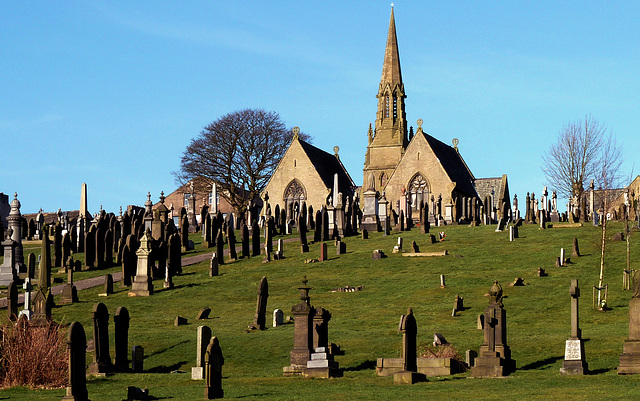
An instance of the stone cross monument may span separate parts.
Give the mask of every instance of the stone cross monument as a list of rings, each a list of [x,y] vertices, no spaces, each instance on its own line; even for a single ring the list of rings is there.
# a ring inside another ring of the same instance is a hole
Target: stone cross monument
[[[579,327],[578,300],[580,293],[577,279],[572,279],[570,288],[571,302],[571,336],[566,342],[565,351],[565,355],[562,368],[560,370],[561,373],[567,375],[583,375],[587,370],[587,365],[584,354],[584,344],[581,335],[581,331]]]

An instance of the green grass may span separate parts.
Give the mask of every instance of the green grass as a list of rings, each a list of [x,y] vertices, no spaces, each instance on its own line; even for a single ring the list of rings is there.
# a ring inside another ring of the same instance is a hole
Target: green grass
[[[112,316],[118,306],[126,306],[131,316],[129,347],[138,344],[145,348],[145,374],[118,374],[88,380],[88,391],[92,400],[123,400],[129,384],[148,389],[156,398],[195,399],[203,397],[203,382],[190,380],[190,369],[195,363],[196,326],[206,324],[219,339],[226,360],[223,369],[225,398],[274,399],[408,399],[450,399],[452,394],[473,399],[635,399],[640,376],[617,376],[616,368],[628,330],[628,300],[631,292],[621,290],[626,257],[625,242],[608,242],[605,282],[609,284],[609,312],[592,311],[592,286],[598,282],[600,229],[592,227],[539,230],[534,224],[520,227],[520,239],[509,243],[508,232],[496,233],[494,227],[449,226],[431,231],[446,231],[446,241],[431,245],[417,229],[402,233],[406,251],[414,239],[423,251],[449,250],[448,257],[409,258],[391,252],[399,233],[384,237],[374,232],[368,241],[356,237],[346,238],[347,254],[337,257],[332,243],[328,243],[330,261],[305,264],[303,260],[319,257],[319,244],[312,244],[310,253],[300,255],[298,242],[285,243],[286,259],[263,265],[258,257],[220,266],[221,277],[208,278],[208,262],[186,267],[183,275],[175,278],[175,290],[163,290],[161,281],[154,282],[157,291],[152,297],[128,297],[128,291],[116,285],[116,293],[107,298],[98,297],[101,287],[79,292],[80,303],[54,308],[55,321],[66,323],[76,320],[82,322],[89,338],[92,334],[91,311],[95,303],[104,301]],[[461,351],[480,348],[482,332],[476,329],[477,317],[489,303],[485,295],[494,279],[499,281],[504,288],[508,339],[518,370],[506,379],[474,379],[468,373],[430,379],[425,383],[409,386],[394,386],[392,377],[377,377],[374,369],[376,358],[401,356],[401,336],[397,331],[399,316],[412,306],[418,323],[418,343],[431,342],[434,331],[442,334]],[[289,355],[293,342],[293,324],[258,332],[245,333],[255,311],[257,287],[262,276],[269,277],[268,325],[275,307],[290,315],[291,306],[297,303],[302,276],[307,275],[312,305],[328,308],[333,317],[329,325],[330,341],[339,344],[346,354],[337,357],[345,377],[326,380],[282,377],[282,367],[289,364]],[[568,378],[560,375],[565,341],[570,335],[570,306],[569,285],[572,278],[579,279],[582,295],[580,299],[580,321],[585,343],[585,353],[592,375]],[[43,390],[9,389],[0,392],[0,398],[56,400],[64,396],[64,390]],[[554,263],[562,246],[570,257],[573,236],[579,238],[582,256],[566,267],[556,268]],[[450,315],[456,293],[463,297],[466,309],[455,318]],[[205,306],[212,308],[211,319],[200,322],[194,320],[198,311]],[[361,292],[333,293],[331,288],[365,285]],[[640,248],[632,235],[632,268],[638,268],[637,258]],[[389,257],[378,261],[370,260],[373,249],[382,249]],[[179,315],[188,318],[187,326],[173,327],[173,320]],[[527,287],[508,287],[515,277],[523,277]],[[439,288],[439,274],[446,274],[446,289]],[[537,278],[537,268],[544,267],[550,276]],[[622,231],[622,225],[613,223],[608,232]],[[110,327],[111,353],[113,358],[113,323]]]

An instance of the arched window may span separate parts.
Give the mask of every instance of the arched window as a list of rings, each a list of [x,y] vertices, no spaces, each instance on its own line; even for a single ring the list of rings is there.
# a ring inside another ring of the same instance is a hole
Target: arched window
[[[427,202],[429,198],[429,187],[427,182],[421,174],[417,173],[412,179],[409,184],[409,190],[412,208],[417,210],[419,207],[421,202]]]
[[[287,212],[287,219],[292,219],[295,221],[296,217],[294,213],[296,209],[295,205],[298,205],[298,209],[301,204],[305,201],[306,197],[306,192],[301,182],[294,178],[288,185],[285,189],[283,199]]]
[[[385,187],[388,180],[388,178],[387,176],[383,171],[380,176],[380,189],[383,190],[384,190],[384,186]]]

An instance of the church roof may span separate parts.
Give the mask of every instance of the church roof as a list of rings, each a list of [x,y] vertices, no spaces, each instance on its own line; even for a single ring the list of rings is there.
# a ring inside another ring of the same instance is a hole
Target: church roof
[[[399,54],[396,33],[394,14],[393,8],[392,7],[388,35],[386,46],[382,72],[381,85],[388,83],[393,84],[401,84],[402,82]]]
[[[324,151],[298,138],[299,143],[320,177],[327,188],[333,188],[334,178],[334,174],[338,174],[339,191],[345,196],[351,196],[356,186],[346,170],[337,156]]]
[[[458,151],[452,147],[443,143],[427,133],[422,132],[429,145],[440,162],[443,168],[450,178],[452,182],[455,182],[458,190],[470,196],[476,196],[477,193],[473,183],[475,179],[468,168]]]

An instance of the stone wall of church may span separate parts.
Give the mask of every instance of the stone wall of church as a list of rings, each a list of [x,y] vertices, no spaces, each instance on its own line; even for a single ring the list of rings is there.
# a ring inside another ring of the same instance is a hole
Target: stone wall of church
[[[285,193],[294,179],[298,181],[302,189],[307,207],[312,205],[314,210],[319,210],[319,208],[326,204],[326,199],[330,192],[320,177],[299,143],[294,140],[272,176],[265,190],[269,195],[269,203],[274,211],[276,204],[280,205],[281,210],[285,205]],[[262,197],[264,200],[264,191]]]

